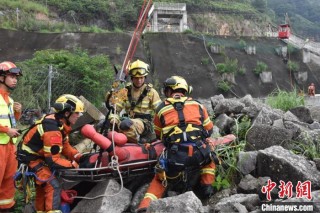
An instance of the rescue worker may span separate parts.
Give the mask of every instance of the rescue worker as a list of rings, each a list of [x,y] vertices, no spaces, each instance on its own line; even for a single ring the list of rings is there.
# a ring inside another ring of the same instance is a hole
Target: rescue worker
[[[171,185],[183,181],[187,187],[190,181],[196,178],[189,177],[187,172],[191,167],[200,169],[200,188],[203,198],[211,196],[213,192],[212,185],[215,179],[215,164],[213,161],[214,157],[212,148],[205,140],[213,133],[213,124],[208,115],[206,108],[201,104],[187,95],[192,92],[192,87],[188,85],[185,79],[179,76],[172,76],[165,81],[163,87],[166,100],[160,104],[156,110],[156,114],[154,118],[155,132],[158,138],[162,140],[166,148],[160,157],[155,168],[156,173],[143,199],[138,208],[138,212],[144,212],[149,206],[151,201],[163,197],[167,188]],[[186,191],[191,189],[186,188]]]
[[[311,83],[309,87],[308,88],[308,95],[311,96],[315,96],[315,87],[314,83]]]
[[[22,76],[22,71],[13,62],[5,61],[0,64],[0,132],[0,212],[5,212],[12,211],[14,207],[15,202],[14,200],[15,190],[13,177],[16,171],[18,165],[15,154],[16,150],[15,144],[19,135],[20,135],[18,130],[16,127],[16,121],[20,118],[21,114],[21,109],[22,107],[20,103],[14,102],[10,96],[10,91],[14,89],[17,85],[19,75]]]
[[[145,82],[146,78],[150,71],[149,65],[139,60],[137,60],[130,64],[129,69],[129,74],[131,78],[131,82],[126,85],[127,93],[126,100],[122,100],[116,103],[116,109],[117,113],[121,112],[124,108],[127,114],[120,122],[120,117],[115,114],[111,114],[109,117],[112,122],[116,122],[118,126],[119,131],[123,133],[127,136],[129,142],[135,143],[139,143],[143,144],[147,142],[150,142],[155,139],[155,136],[152,124],[153,115],[156,108],[161,102],[158,92],[153,88],[152,84]]]
[[[35,207],[38,212],[60,212],[60,197],[61,187],[55,175],[55,170],[59,169],[74,168],[78,168],[78,163],[82,155],[74,148],[69,144],[69,134],[71,130],[71,125],[75,124],[84,111],[84,103],[74,96],[69,94],[63,94],[55,102],[53,106],[55,113],[45,115],[41,120],[36,122],[23,137],[23,141],[18,151],[18,160],[28,165],[29,171],[36,173],[36,190]]]

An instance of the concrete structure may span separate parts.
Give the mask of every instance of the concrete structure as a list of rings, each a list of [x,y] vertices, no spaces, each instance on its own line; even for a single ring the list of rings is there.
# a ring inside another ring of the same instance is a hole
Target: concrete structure
[[[187,29],[187,17],[186,4],[184,3],[166,3],[154,2],[154,3],[150,9],[148,16],[149,18],[149,22],[146,29],[147,31],[156,32],[182,32]]]

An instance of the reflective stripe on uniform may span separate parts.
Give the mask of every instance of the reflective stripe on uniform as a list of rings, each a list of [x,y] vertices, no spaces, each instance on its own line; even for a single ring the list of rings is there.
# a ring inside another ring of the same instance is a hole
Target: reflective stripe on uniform
[[[13,202],[14,202],[14,198],[8,198],[10,199],[6,199],[0,200],[0,206],[3,205],[7,205]]]
[[[208,118],[204,120],[203,125],[204,126],[208,125],[211,121],[210,118]]]
[[[144,197],[144,199],[148,198],[152,200],[157,200],[158,199],[154,194],[150,193],[146,193]]]
[[[0,119],[9,119],[9,115],[7,114],[0,114]]]
[[[163,135],[165,135],[173,128],[177,126],[175,125],[170,125],[172,126],[167,126],[163,128],[162,129]]]
[[[38,155],[39,155],[39,154],[35,152],[30,148],[24,144],[22,144],[22,150],[26,151],[31,154]]]
[[[37,125],[37,131],[39,132],[40,136],[41,138],[44,133],[43,127],[42,124],[41,125]]]
[[[215,169],[209,168],[205,168],[201,169],[201,175],[204,174],[210,174],[215,175]]]

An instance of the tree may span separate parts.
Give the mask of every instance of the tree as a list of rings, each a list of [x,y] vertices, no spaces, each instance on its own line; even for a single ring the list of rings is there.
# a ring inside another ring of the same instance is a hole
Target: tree
[[[21,67],[25,75],[19,80],[19,87],[15,90],[14,97],[20,100],[25,107],[27,107],[47,109],[48,103],[48,78],[52,79],[52,88],[51,90],[52,102],[59,96],[63,94],[68,93],[78,96],[83,96],[98,107],[102,105],[106,91],[111,88],[111,82],[113,81],[114,71],[108,57],[104,55],[89,56],[88,52],[80,49],[75,49],[74,51],[60,50],[44,50],[36,52],[32,59],[19,63],[19,67]],[[50,77],[48,73],[48,66],[52,64],[53,70],[53,75]]]
[[[253,6],[260,12],[265,12],[267,9],[267,0],[254,0],[252,3]]]

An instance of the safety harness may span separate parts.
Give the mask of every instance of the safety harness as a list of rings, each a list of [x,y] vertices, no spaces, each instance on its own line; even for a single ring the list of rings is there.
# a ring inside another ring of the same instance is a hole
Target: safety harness
[[[211,149],[203,140],[209,136],[203,126],[187,123],[186,124],[185,117],[183,111],[187,98],[184,102],[178,102],[170,103],[178,113],[179,122],[177,126],[173,127],[164,137],[164,143],[167,149],[160,155],[159,162],[156,166],[156,172],[158,175],[160,180],[162,180],[162,184],[166,187],[167,183],[167,179],[172,180],[180,178],[186,183],[186,187],[188,187],[188,181],[187,174],[191,168],[197,168],[210,162],[211,161],[210,157]],[[201,123],[203,123],[204,119],[203,111],[200,106]]]
[[[42,126],[43,120],[50,115],[44,116],[29,127],[25,129],[20,131],[21,132],[26,131],[20,140],[17,147],[17,159],[19,164],[19,168],[14,177],[14,184],[16,189],[23,191],[24,195],[24,199],[25,203],[29,203],[32,195],[31,188],[33,184],[35,179],[43,183],[44,184],[50,181],[54,178],[55,171],[53,171],[51,176],[47,179],[40,179],[35,173],[46,164],[43,161],[31,169],[27,165],[31,162],[29,161],[34,161],[40,159],[45,159],[40,156],[29,147],[23,144],[24,139],[28,132],[37,125],[37,130],[41,138],[44,133],[44,131]],[[63,124],[59,128],[62,133],[63,131]]]
[[[132,85],[130,84],[126,86],[127,91],[128,89],[128,95],[127,93],[128,99],[128,100],[130,103],[130,111],[129,113],[132,118],[136,118],[147,119],[149,121],[151,121],[152,118],[150,114],[137,113],[133,113],[134,108],[139,104],[141,103],[143,99],[147,96],[148,92],[150,92],[152,85],[151,84],[147,84],[143,91],[139,97],[137,101],[133,101],[132,98],[131,92],[132,88]]]
[[[184,102],[177,102],[172,104],[173,105],[175,110],[178,112],[179,124],[171,129],[164,137],[165,142],[166,146],[170,146],[170,144],[183,143],[197,143],[200,141],[204,140],[208,135],[206,131],[203,127],[202,125],[188,124],[185,121],[185,117],[183,111],[184,106]],[[201,107],[200,108],[200,120],[202,124],[204,120],[204,118],[203,111]]]
[[[65,134],[63,131],[63,125],[57,120],[49,119],[51,120],[46,120],[46,116],[47,117],[53,114],[51,114],[44,116],[38,120],[28,128],[23,131],[26,131],[19,142],[17,148],[17,159],[19,163],[23,163],[27,164],[31,161],[32,161],[43,158],[44,157],[39,156],[39,154],[34,150],[38,150],[42,148],[45,149],[50,149],[46,147],[34,146],[30,147],[24,144],[23,143],[24,139],[27,134],[33,127],[37,126],[37,131],[39,135],[39,140],[41,140],[41,138],[45,132],[42,125],[44,121],[53,122],[58,122],[59,124],[59,129],[63,137],[65,138]]]

